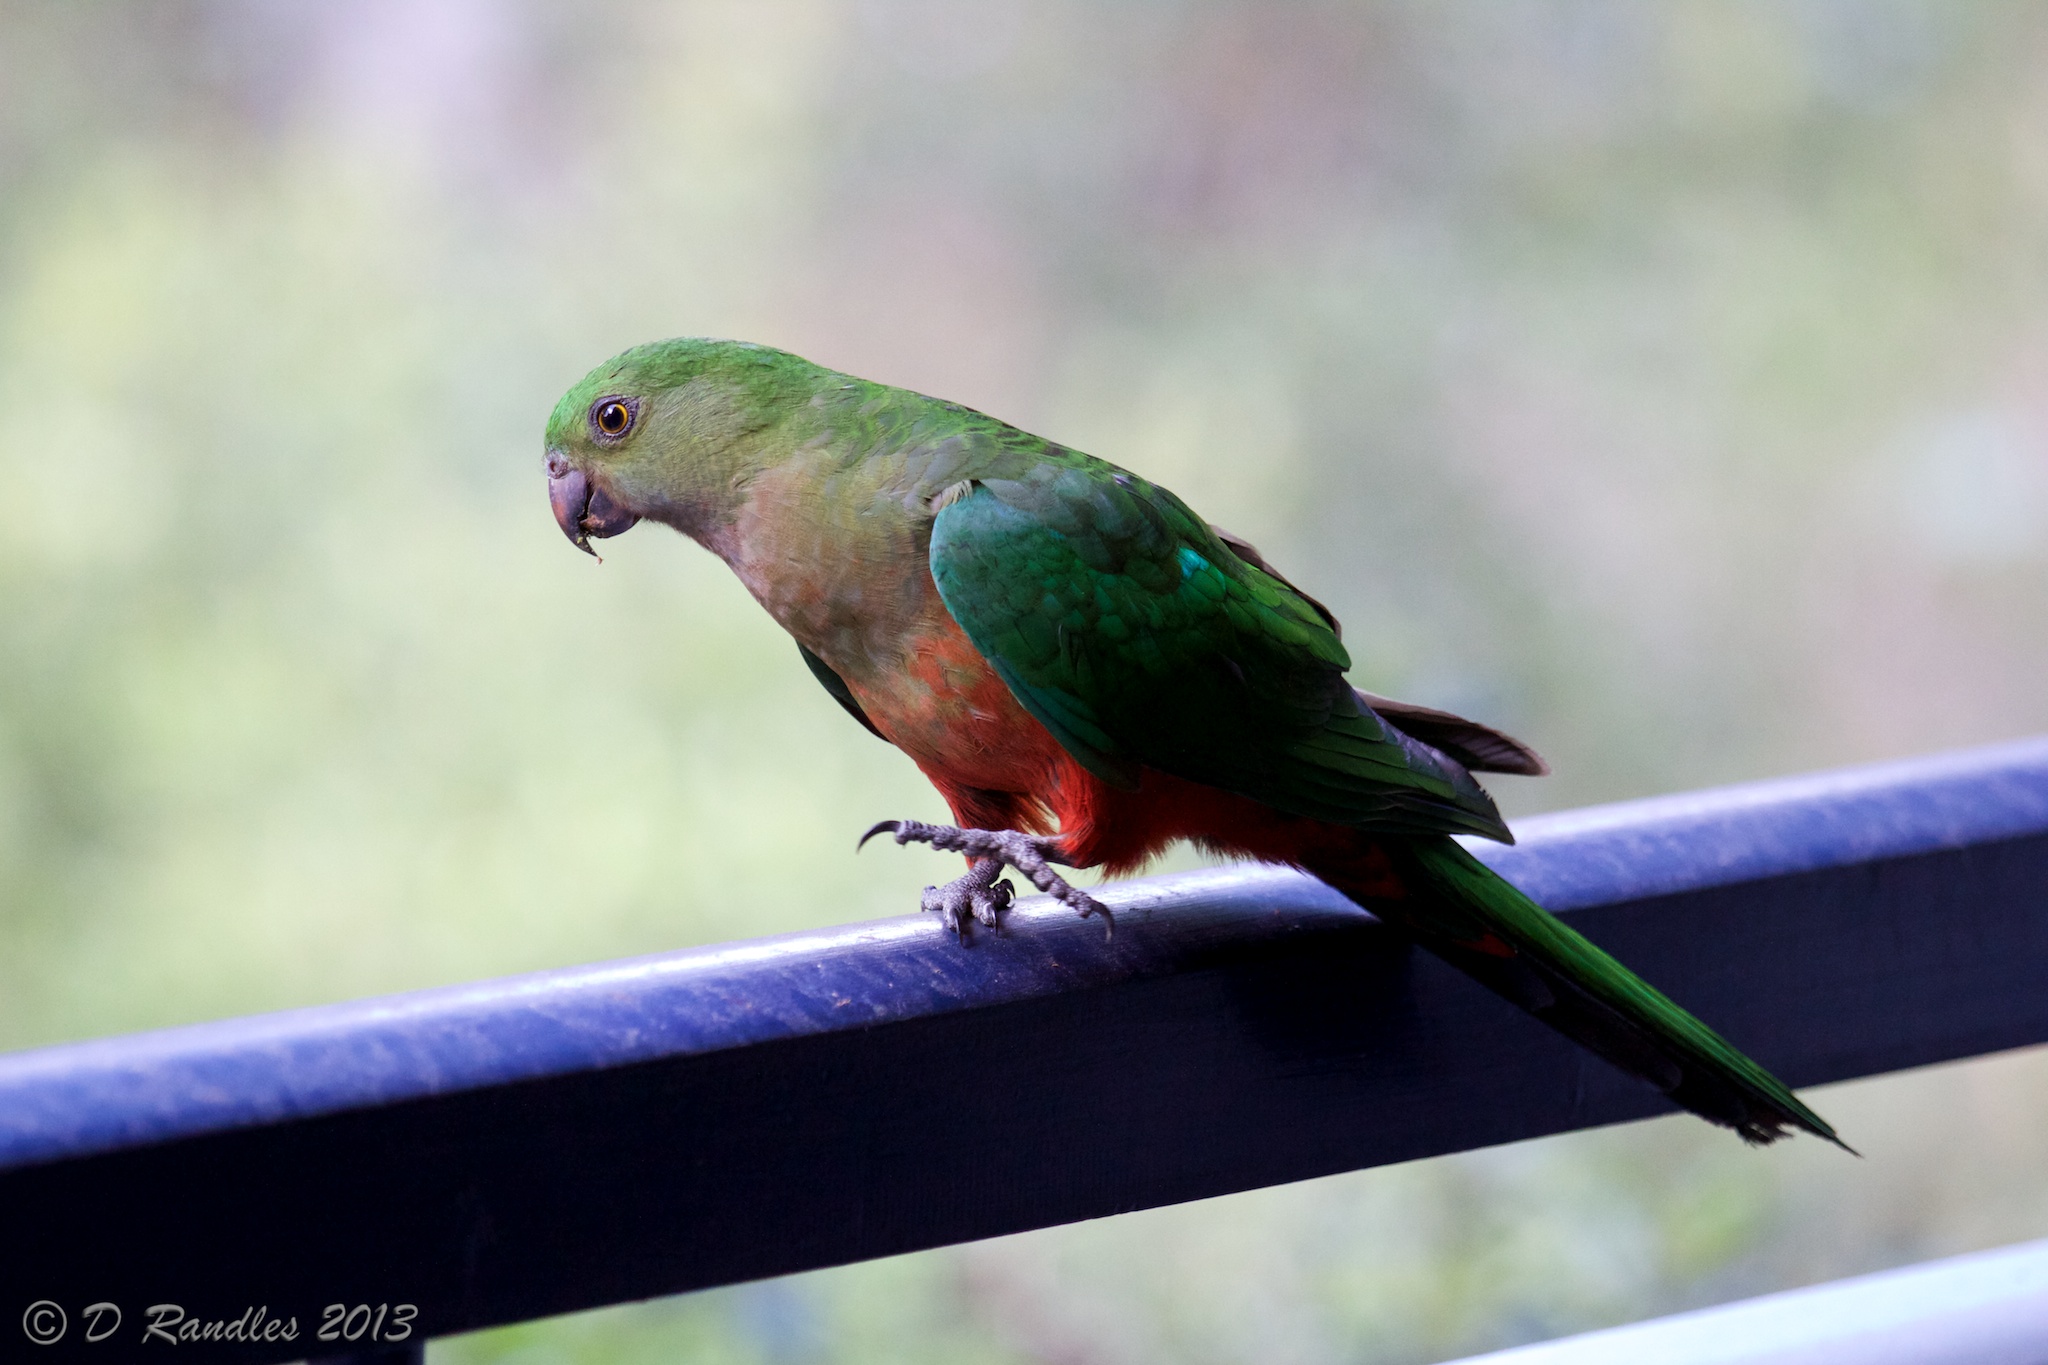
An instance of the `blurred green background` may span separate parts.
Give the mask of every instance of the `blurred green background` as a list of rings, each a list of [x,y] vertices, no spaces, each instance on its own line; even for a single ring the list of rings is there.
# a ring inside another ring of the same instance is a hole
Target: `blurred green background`
[[[1535,741],[1558,775],[1496,784],[1511,814],[1925,751],[2048,729],[2048,6],[1859,0],[1305,4],[757,0],[726,4],[0,2],[0,443],[11,490],[0,542],[0,1046],[16,1047],[903,912],[935,870],[929,855],[851,847],[870,819],[944,812],[909,764],[846,721],[720,564],[658,529],[609,544],[601,568],[563,544],[544,503],[539,431],[561,389],[623,346],[676,333],[741,336],[976,406],[1152,475],[1261,547],[1346,619],[1364,686],[1477,713]],[[1414,1362],[2048,1232],[2048,1062],[2027,1053],[1830,1089],[1816,1099],[1867,1159],[1800,1142],[1758,1154],[1688,1118],[1660,1120],[437,1343],[438,1361]]]

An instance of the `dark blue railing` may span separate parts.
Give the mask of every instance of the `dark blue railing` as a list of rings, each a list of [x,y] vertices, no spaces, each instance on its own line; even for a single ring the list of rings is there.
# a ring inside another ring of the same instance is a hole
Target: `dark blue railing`
[[[166,1334],[185,1337],[178,1359],[270,1360],[410,1345],[433,1335],[961,1241],[1664,1112],[1666,1103],[1425,955],[1410,951],[1326,887],[1284,870],[1244,867],[1118,884],[1101,893],[1119,912],[1116,937],[1043,902],[1021,902],[1002,933],[961,948],[932,919],[913,917],[0,1057],[0,1211],[0,1340],[38,1360],[124,1358]],[[2048,1041],[2048,739],[1963,754],[1544,817],[1518,825],[1522,844],[1482,855],[1797,1086]]]

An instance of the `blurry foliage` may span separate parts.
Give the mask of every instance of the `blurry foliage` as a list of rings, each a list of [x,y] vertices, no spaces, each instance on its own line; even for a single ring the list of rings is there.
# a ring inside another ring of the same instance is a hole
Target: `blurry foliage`
[[[563,545],[543,504],[538,432],[560,390],[626,344],[680,332],[745,336],[971,404],[1152,474],[1266,551],[1344,616],[1364,684],[1494,718],[1541,745],[1559,776],[1502,790],[1516,812],[2014,736],[2048,721],[2048,5],[1885,1],[1031,4],[797,0],[724,4],[180,3],[122,6],[0,0],[0,430],[13,512],[0,532],[0,1045],[19,1046],[900,912],[936,864],[850,843],[872,817],[943,813],[910,765],[844,720],[775,629],[710,557],[654,528],[608,545],[601,569]],[[435,1355],[470,1360],[1414,1361],[2048,1231],[2048,1067],[2023,1054],[1830,1090],[1820,1103],[1869,1159],[1799,1145],[1755,1154],[1687,1119],[1551,1140],[449,1341]]]

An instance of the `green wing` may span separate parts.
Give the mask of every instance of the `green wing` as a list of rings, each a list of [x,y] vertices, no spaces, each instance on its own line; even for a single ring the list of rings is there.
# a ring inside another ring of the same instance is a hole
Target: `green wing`
[[[873,735],[886,740],[854,696],[840,675],[808,648],[798,642],[799,651],[813,675],[836,702]]]
[[[1025,706],[1077,760],[1107,782],[1131,788],[1142,765],[1229,790],[1300,815],[1402,833],[1469,833],[1508,838],[1493,803],[1461,767],[1377,718],[1343,677],[1350,658],[1320,608],[1283,582],[1243,561],[1173,494],[1097,460],[1056,448],[1008,477],[984,476],[937,512],[930,545],[930,568],[948,610]]]

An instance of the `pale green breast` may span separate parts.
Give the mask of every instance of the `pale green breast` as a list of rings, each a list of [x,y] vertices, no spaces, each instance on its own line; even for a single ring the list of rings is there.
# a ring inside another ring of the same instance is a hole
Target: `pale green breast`
[[[802,450],[752,480],[721,553],[771,617],[855,687],[900,671],[912,641],[949,621],[927,564],[931,514],[913,496],[906,498],[900,454],[851,463],[824,447]]]

